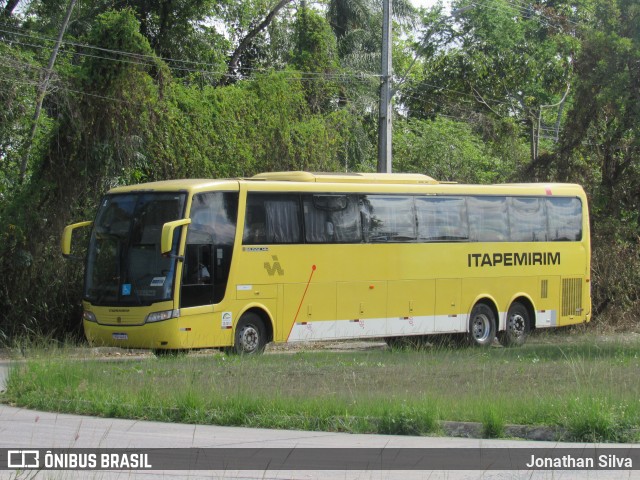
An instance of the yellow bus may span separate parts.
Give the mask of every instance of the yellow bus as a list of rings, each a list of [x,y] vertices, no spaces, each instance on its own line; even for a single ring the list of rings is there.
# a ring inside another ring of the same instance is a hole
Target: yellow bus
[[[95,221],[66,226],[62,239],[62,254],[70,256],[73,231],[91,225],[83,297],[83,322],[86,336],[93,344],[152,349],[157,353],[213,347],[244,353],[261,352],[267,343],[346,339],[384,338],[390,344],[404,338],[422,338],[434,334],[454,334],[472,345],[489,346],[497,339],[505,346],[522,344],[532,330],[588,322],[591,314],[590,281],[590,238],[587,199],[581,186],[568,184],[465,185],[439,182],[425,175],[397,174],[275,172],[244,179],[202,180],[176,180],[113,188],[102,198]]]

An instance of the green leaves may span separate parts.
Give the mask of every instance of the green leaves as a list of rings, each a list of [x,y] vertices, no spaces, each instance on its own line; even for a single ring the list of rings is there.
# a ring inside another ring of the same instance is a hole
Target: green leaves
[[[127,81],[131,76],[138,77],[160,63],[155,58],[147,39],[140,32],[140,25],[131,9],[116,11],[108,11],[98,16],[93,27],[87,36],[86,40],[89,45],[101,48],[100,55],[87,56],[83,64],[84,86],[100,94],[117,94],[124,89],[121,83]],[[90,52],[95,54],[95,49]],[[118,52],[128,52],[123,54]]]
[[[405,122],[397,122],[394,141],[395,147],[396,168],[402,171],[423,173],[442,181],[456,181],[464,183],[487,183],[503,181],[505,177],[502,171],[501,162],[470,128],[468,124],[440,117],[432,121],[424,120],[412,120]]]

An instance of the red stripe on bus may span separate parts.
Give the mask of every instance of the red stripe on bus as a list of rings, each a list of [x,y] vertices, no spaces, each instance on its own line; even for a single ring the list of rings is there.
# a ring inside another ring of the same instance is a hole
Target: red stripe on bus
[[[291,327],[287,340],[289,340],[291,334],[294,326],[295,326],[302,304],[307,293],[309,286],[313,276],[316,269],[316,265],[312,265],[311,269],[311,273],[310,275],[306,286],[302,297]]]

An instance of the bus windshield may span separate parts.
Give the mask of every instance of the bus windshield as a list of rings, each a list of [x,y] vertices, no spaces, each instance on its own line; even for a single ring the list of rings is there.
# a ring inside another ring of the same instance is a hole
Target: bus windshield
[[[183,218],[186,193],[163,193],[141,192],[136,193],[107,195],[102,201],[96,219],[89,246],[84,295],[85,299],[96,305],[149,305],[155,302],[172,299],[176,261],[176,255],[161,256],[160,245],[162,227],[167,222]],[[174,237],[174,255],[177,249],[178,228]]]

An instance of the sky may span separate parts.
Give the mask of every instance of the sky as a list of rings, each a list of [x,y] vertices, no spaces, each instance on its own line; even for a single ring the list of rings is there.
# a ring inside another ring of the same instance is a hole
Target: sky
[[[432,6],[438,2],[438,0],[411,0],[411,2],[414,6],[419,7],[428,7]],[[448,1],[444,0],[443,3],[451,3]]]
[[[438,3],[438,0],[410,0],[411,4],[415,6],[416,7],[430,7]],[[451,4],[451,0],[442,0],[442,4],[443,3],[445,7],[445,11],[447,11],[450,9],[446,7]]]
[[[426,7],[431,6],[437,2],[437,0],[411,0],[411,2],[414,6],[419,7]]]

